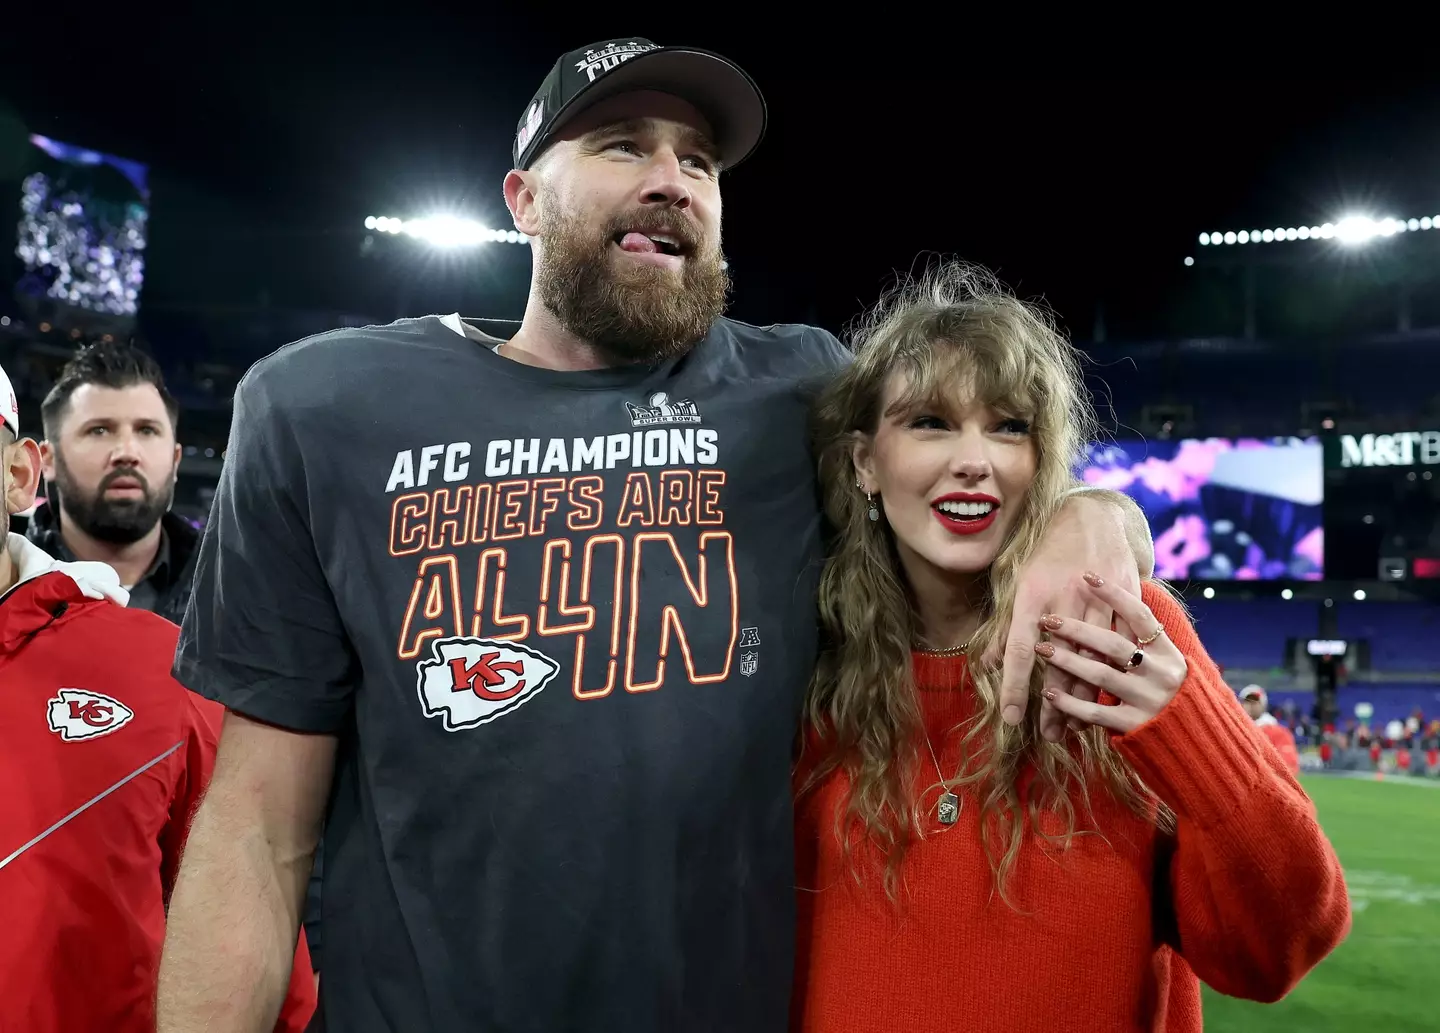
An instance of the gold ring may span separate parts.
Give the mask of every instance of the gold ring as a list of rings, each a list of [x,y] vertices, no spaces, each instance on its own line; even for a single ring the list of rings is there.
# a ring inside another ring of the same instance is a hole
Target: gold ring
[[[1141,647],[1149,645],[1159,638],[1164,632],[1165,628],[1161,624],[1150,636],[1138,640],[1136,645]]]

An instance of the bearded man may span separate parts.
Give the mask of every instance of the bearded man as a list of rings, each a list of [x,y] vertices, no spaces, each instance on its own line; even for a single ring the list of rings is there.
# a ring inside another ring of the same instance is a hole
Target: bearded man
[[[129,344],[101,342],[83,347],[64,367],[40,408],[45,439],[39,447],[48,498],[33,511],[26,533],[30,540],[59,561],[100,561],[114,568],[130,597],[129,608],[149,610],[179,625],[189,599],[199,535],[188,522],[170,512],[181,454],[177,438],[178,404],[167,388],[160,368],[152,358]]]

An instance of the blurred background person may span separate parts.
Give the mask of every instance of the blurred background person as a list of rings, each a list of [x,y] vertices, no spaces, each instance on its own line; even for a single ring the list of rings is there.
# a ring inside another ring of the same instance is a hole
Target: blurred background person
[[[1239,697],[1246,712],[1255,722],[1259,730],[1277,751],[1293,773],[1298,775],[1301,765],[1295,737],[1290,728],[1280,722],[1268,709],[1268,697],[1264,688],[1254,683],[1241,690]]]
[[[113,566],[130,594],[132,608],[149,610],[179,624],[189,598],[199,534],[188,521],[170,512],[182,452],[176,436],[179,406],[167,388],[158,363],[130,344],[98,342],[81,348],[63,369],[41,405],[45,440],[40,447],[48,497],[32,514],[26,535],[58,560],[95,560]]]

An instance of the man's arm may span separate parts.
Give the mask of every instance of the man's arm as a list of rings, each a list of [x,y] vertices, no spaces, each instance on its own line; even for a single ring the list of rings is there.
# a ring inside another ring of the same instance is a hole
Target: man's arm
[[[1120,492],[1082,486],[1074,488],[1052,521],[1040,547],[1021,570],[1010,627],[1003,645],[1003,655],[987,657],[992,662],[1004,661],[1000,702],[1005,722],[1018,726],[1029,703],[1030,681],[1035,662],[1034,645],[1040,640],[1042,616],[1052,614],[1110,628],[1114,614],[1097,606],[1092,596],[1080,590],[1083,574],[1090,570],[1138,596],[1140,580],[1151,577],[1154,566],[1153,540],[1144,514],[1133,500]],[[1093,691],[1077,684],[1056,667],[1048,666],[1045,675],[1045,688],[1094,699]],[[1040,729],[1047,739],[1058,740],[1065,729],[1065,717],[1048,702],[1041,706]]]
[[[293,965],[308,966],[308,954],[297,945],[301,902],[333,774],[337,736],[351,711],[360,668],[311,527],[317,494],[312,479],[329,468],[319,458],[336,440],[335,422],[349,409],[318,407],[305,393],[312,384],[333,379],[328,343],[315,353],[303,345],[283,349],[253,366],[236,389],[227,454],[196,560],[193,589],[178,640],[172,672],[181,684],[226,708],[213,775],[194,823],[172,900],[158,995],[159,1030],[169,1033],[204,1031],[267,1033],[274,1027]]]
[[[333,736],[290,732],[231,713],[226,716],[213,778],[192,827],[171,904],[160,973],[157,1007],[158,1033],[190,1033],[199,1029],[228,1033],[266,1033],[274,1028],[289,985],[305,890],[321,828],[334,765],[337,740]]]
[[[1111,506],[1118,510],[1128,545],[1138,566],[1141,580],[1149,580],[1154,574],[1154,548],[1153,537],[1146,517],[1142,509],[1130,496],[1114,490],[1085,486],[1071,489],[1070,493],[1071,498],[1091,499]]]

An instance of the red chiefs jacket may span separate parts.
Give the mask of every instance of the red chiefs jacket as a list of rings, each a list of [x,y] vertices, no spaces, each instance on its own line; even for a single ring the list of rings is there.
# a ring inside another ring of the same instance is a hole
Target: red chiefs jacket
[[[1301,768],[1297,746],[1293,733],[1270,714],[1263,714],[1255,721],[1259,729],[1281,755],[1292,773],[1298,775]]]
[[[168,900],[190,818],[211,772],[224,709],[187,691],[169,676],[179,628],[148,612],[127,610],[115,571],[101,563],[58,563],[19,535],[10,534],[7,547],[22,580],[0,599],[0,943],[0,1033],[151,1033],[155,1027],[154,998]],[[316,1007],[314,981],[303,935],[298,946],[290,993],[277,1030],[302,1033]]]

